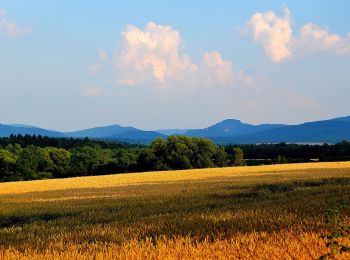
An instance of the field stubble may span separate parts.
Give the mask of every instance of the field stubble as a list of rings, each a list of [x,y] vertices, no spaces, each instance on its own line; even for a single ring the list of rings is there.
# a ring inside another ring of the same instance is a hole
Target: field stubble
[[[340,163],[320,163],[196,170],[118,175],[10,183],[0,184],[0,259],[146,259],[191,259],[195,258],[230,259],[315,259],[329,252],[325,240],[319,237],[332,231],[326,226],[325,210],[336,207],[339,201],[350,202],[350,161]],[[350,223],[350,208],[344,208],[341,212],[341,221],[345,225]],[[350,243],[349,237],[339,237],[339,242],[346,245]],[[349,259],[350,253],[336,255],[340,259]]]

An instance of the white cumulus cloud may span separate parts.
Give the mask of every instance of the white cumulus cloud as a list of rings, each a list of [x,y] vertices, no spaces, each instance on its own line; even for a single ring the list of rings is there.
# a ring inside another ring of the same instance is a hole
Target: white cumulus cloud
[[[350,55],[350,32],[347,36],[343,37],[339,35],[335,34],[331,34],[328,29],[324,28],[312,23],[308,23],[301,28],[300,33],[298,40],[298,47],[303,51],[301,52],[308,54],[325,52],[323,53],[330,53],[338,55]]]
[[[18,37],[25,36],[31,34],[31,29],[27,27],[24,27],[18,26],[16,22],[15,21],[11,21],[8,19],[5,11],[0,9],[0,33],[4,33],[6,36],[13,37]]]
[[[189,74],[198,70],[197,66],[191,63],[190,58],[186,55],[179,54],[181,40],[179,32],[173,29],[169,26],[158,25],[150,21],[143,30],[131,25],[127,26],[127,30],[122,33],[123,41],[123,48],[116,56],[116,61],[120,74],[121,72],[120,82],[129,85],[136,85],[147,82],[156,82],[162,85],[166,85],[169,81],[182,80]]]
[[[274,62],[280,62],[292,57],[292,33],[291,16],[288,7],[284,7],[284,16],[282,17],[277,16],[273,11],[262,13],[259,12],[253,15],[250,20],[247,24],[246,28],[253,33],[252,34],[254,41],[262,44],[265,52],[268,57]]]
[[[223,59],[220,53],[216,51],[208,52],[204,52],[199,63],[192,62],[190,57],[182,52],[181,47],[182,40],[178,31],[169,26],[159,25],[152,22],[149,22],[144,29],[129,25],[122,34],[123,44],[121,49],[115,55],[115,61],[118,72],[118,83],[126,85],[153,85],[162,87],[173,86],[190,86],[194,87],[201,86],[211,87],[222,86],[228,86],[234,84],[234,74],[231,61]]]
[[[233,82],[232,62],[227,60],[223,60],[219,52],[213,51],[215,52],[208,52],[204,53],[200,67],[200,74],[202,84],[210,86],[220,85],[221,86],[226,86],[232,84]]]
[[[338,55],[350,55],[350,32],[345,36],[330,33],[328,29],[313,23],[307,23],[301,27],[299,35],[293,35],[293,30],[291,22],[291,11],[286,7],[284,7],[284,16],[282,17],[277,16],[273,11],[263,12],[265,13],[258,12],[251,17],[245,28],[251,35],[254,41],[262,44],[264,49],[265,53],[272,62],[282,62],[290,58],[295,55],[302,54],[328,53]]]

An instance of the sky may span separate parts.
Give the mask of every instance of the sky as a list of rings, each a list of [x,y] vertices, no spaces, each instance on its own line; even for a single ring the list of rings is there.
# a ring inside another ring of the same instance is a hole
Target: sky
[[[253,124],[270,123],[282,123],[293,124],[350,115],[350,21],[349,16],[350,0],[320,1],[230,1],[186,1],[182,0],[172,1],[102,1],[80,0],[72,1],[0,0],[0,123],[9,124],[19,123],[33,125],[55,130],[68,131],[98,126],[116,124],[149,130],[173,128],[203,128],[229,117]]]

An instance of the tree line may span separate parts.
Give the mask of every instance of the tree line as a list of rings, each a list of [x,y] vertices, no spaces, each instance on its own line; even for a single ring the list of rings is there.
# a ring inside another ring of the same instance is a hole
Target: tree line
[[[244,154],[247,159],[246,161],[247,165],[282,163],[288,163],[307,162],[311,160],[322,161],[345,161],[350,160],[350,143],[346,141],[334,144],[321,144],[317,145],[311,144],[289,144],[285,143],[271,144],[257,144],[235,145],[229,145],[225,146],[225,150],[229,155],[234,147],[239,147],[243,150]]]
[[[149,146],[137,145],[132,145],[124,143],[97,140],[65,138],[55,138],[25,135],[11,135],[10,137],[0,138],[0,181],[8,181],[50,178],[61,178],[77,176],[83,176],[118,173],[185,169],[217,167],[295,162],[304,162],[312,160],[328,161],[333,160],[350,160],[350,143],[344,142],[333,145],[326,144],[322,145],[308,145],[286,144],[235,145],[219,146],[215,144],[209,139],[183,136],[170,136],[166,139],[157,138]]]
[[[150,147],[92,140],[88,139],[75,139],[53,138],[38,136],[17,136],[13,135],[8,138],[0,138],[0,181],[8,181],[50,178],[58,178],[106,174],[136,172],[142,171],[220,167],[232,164],[239,164],[239,157],[234,155],[228,156],[223,147],[219,147],[209,140],[204,138],[200,138],[176,136],[171,136],[165,140],[160,138],[153,141]],[[240,155],[241,161],[240,165],[244,163],[242,151]]]

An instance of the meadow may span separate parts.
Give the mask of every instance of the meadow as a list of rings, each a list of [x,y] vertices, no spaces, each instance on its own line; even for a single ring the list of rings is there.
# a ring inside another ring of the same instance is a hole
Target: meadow
[[[350,245],[349,231],[350,217],[350,207],[345,205],[350,201],[350,162],[334,162],[330,163],[315,163],[241,167],[212,168],[208,169],[139,173],[19,182],[0,183],[0,259],[317,259],[321,257],[333,259],[350,259],[350,254],[347,250]]]

